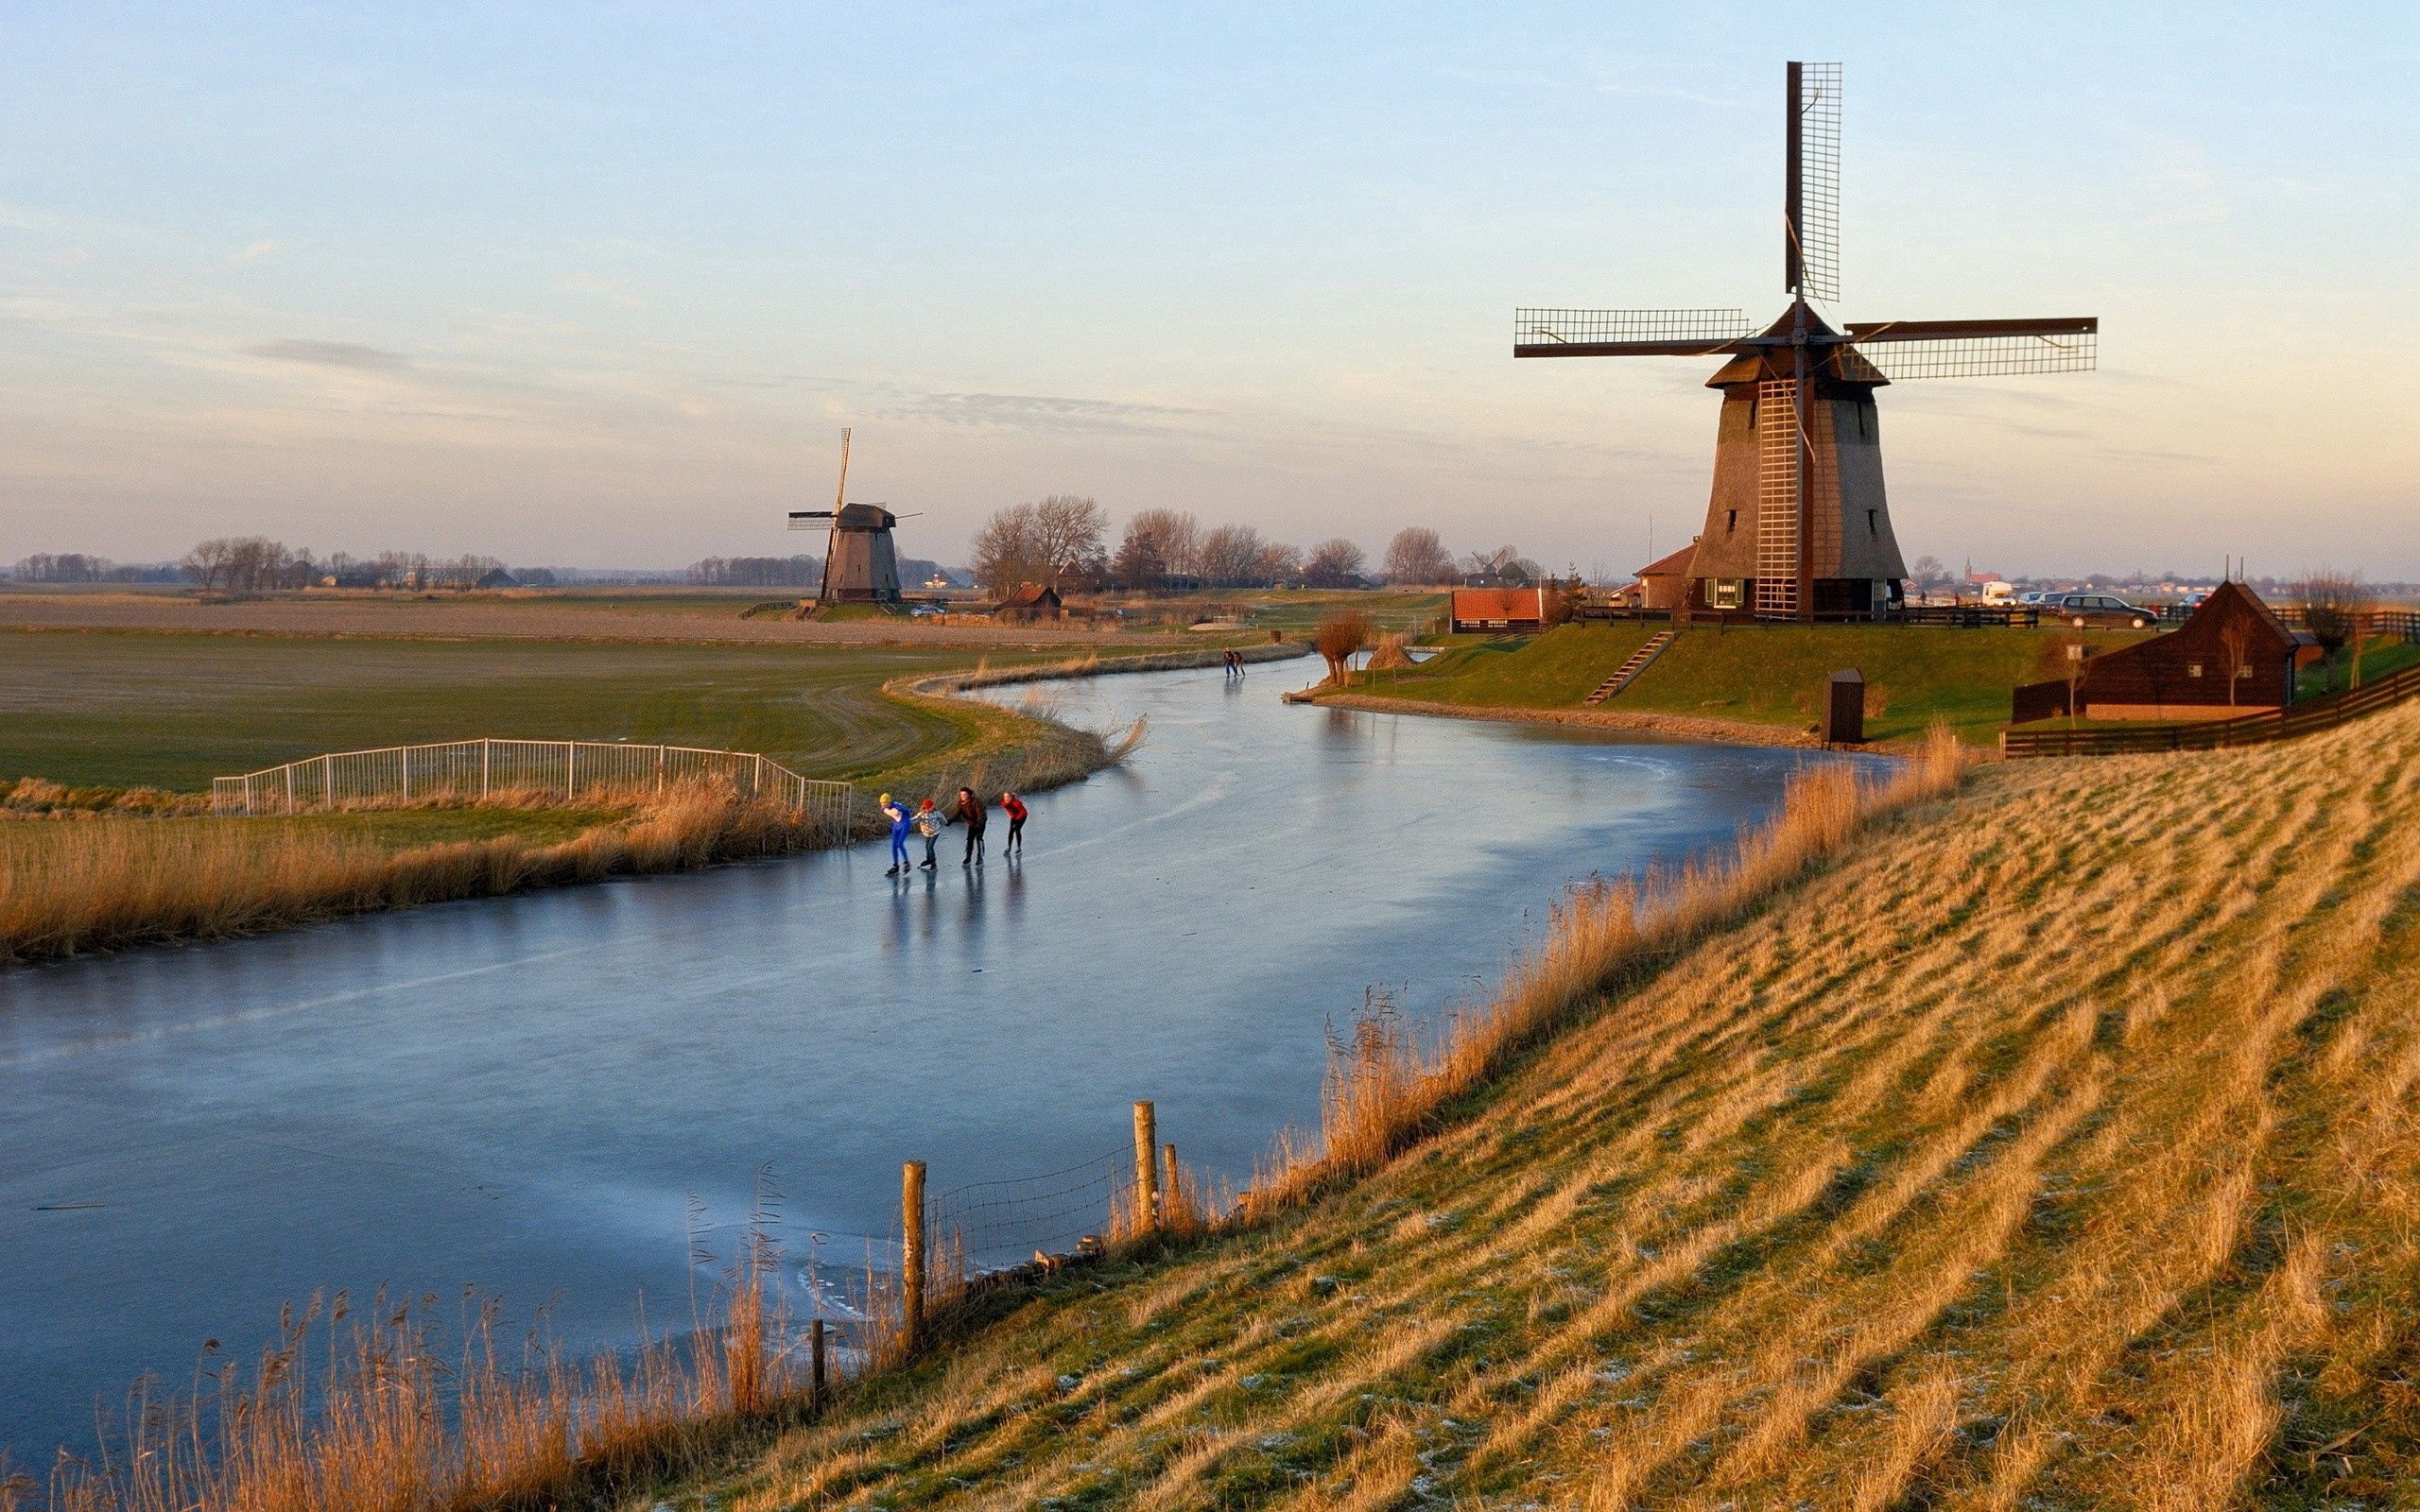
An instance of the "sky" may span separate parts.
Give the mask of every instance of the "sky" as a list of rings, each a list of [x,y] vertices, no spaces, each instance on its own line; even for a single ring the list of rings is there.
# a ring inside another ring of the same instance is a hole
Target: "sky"
[[[648,567],[815,548],[782,514],[830,500],[840,426],[856,427],[850,495],[903,511],[902,554],[957,560],[990,510],[1056,491],[1093,495],[1112,513],[1171,506],[1302,544],[1342,534],[1376,554],[1402,524],[1434,525],[1457,551],[1512,543],[1547,566],[1617,575],[1684,542],[1703,522],[1718,404],[1707,359],[1512,361],[1515,305],[1738,307],[1760,323],[1778,313],[1784,61],[1843,63],[1841,320],[2099,314],[2101,368],[2095,373],[1900,383],[1880,395],[1891,505],[1905,552],[2011,574],[2336,567],[2420,579],[2420,377],[2399,335],[2420,319],[2420,7],[1758,6],[98,6],[12,0],[0,19],[0,563],[39,551],[163,560],[207,536],[261,533],[317,550],[485,553],[523,564]]]

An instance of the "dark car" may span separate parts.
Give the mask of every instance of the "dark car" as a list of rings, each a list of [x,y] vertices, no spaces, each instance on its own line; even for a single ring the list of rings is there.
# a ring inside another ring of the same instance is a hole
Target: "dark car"
[[[2091,626],[2116,626],[2147,629],[2157,625],[2161,620],[2160,610],[2132,605],[2113,595],[2098,593],[2067,593],[2045,602],[2043,611],[2046,618],[2054,616],[2077,627]]]

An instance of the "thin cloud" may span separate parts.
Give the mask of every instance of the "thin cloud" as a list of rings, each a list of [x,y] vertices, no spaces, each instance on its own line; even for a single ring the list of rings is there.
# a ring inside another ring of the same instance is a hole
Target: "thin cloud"
[[[930,393],[907,399],[893,413],[950,424],[1055,432],[1110,432],[1145,433],[1167,430],[1167,421],[1215,413],[1194,408],[1072,397],[979,393]]]
[[[410,359],[401,353],[359,344],[302,339],[283,339],[247,347],[248,354],[270,360],[364,371],[398,371],[410,368]]]
[[[231,255],[228,260],[232,264],[248,264],[259,261],[282,249],[285,244],[275,239],[262,239],[254,242]]]

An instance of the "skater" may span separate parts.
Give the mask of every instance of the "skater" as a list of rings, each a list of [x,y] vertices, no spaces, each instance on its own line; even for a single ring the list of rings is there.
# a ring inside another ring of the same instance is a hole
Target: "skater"
[[[983,862],[983,840],[987,824],[986,806],[969,787],[960,787],[953,817],[967,826],[965,852],[961,862],[962,866],[980,866]]]
[[[908,843],[912,816],[905,805],[895,801],[890,793],[880,795],[879,810],[890,822],[890,840],[892,865],[885,876],[905,876],[911,870]]]
[[[923,801],[914,820],[914,829],[925,839],[925,857],[920,869],[934,870],[937,866],[935,851],[937,837],[947,821],[946,816],[937,810],[932,799],[926,797]]]
[[[1022,833],[1029,810],[1013,791],[1004,791],[1000,797],[1000,807],[1009,819],[1010,825],[1003,848],[1004,857],[1022,856]]]

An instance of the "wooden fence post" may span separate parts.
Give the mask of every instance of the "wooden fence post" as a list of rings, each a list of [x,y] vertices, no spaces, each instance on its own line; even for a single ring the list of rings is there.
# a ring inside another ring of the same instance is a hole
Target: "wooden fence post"
[[[1132,1105],[1136,1176],[1136,1223],[1138,1235],[1153,1233],[1158,1226],[1157,1149],[1154,1103],[1138,1100]]]
[[[1181,1169],[1176,1146],[1171,1143],[1162,1146],[1162,1168],[1160,1196],[1165,1228],[1167,1217],[1184,1209],[1181,1186]]]
[[[407,745],[400,747],[401,783],[401,798],[407,801],[410,797],[410,766],[409,756],[411,747]]]
[[[481,787],[480,796],[483,802],[489,799],[491,790],[491,762],[493,738],[483,738],[481,744]]]
[[[565,745],[566,752],[566,799],[570,801],[576,795],[576,771],[577,743],[566,741]]]
[[[902,1213],[903,1242],[901,1332],[904,1351],[914,1352],[922,1344],[926,1267],[925,1194],[926,1168],[924,1161],[912,1160],[903,1163]]]
[[[826,1389],[826,1323],[821,1316],[812,1319],[810,1331],[810,1381],[809,1402],[810,1412],[820,1416],[824,1404]]]

